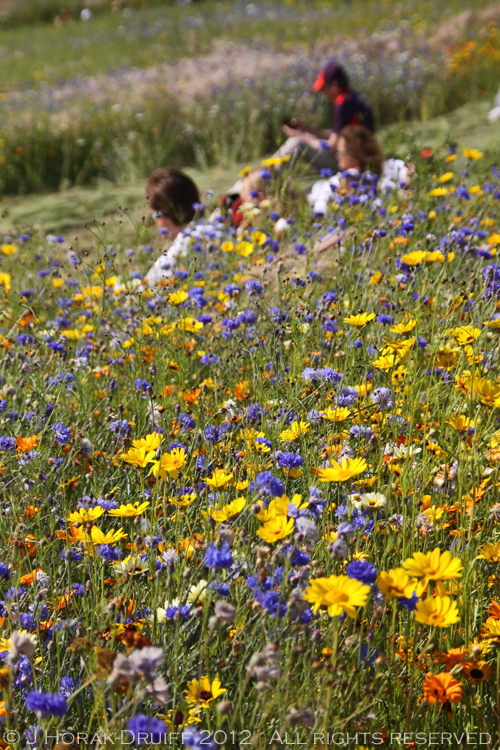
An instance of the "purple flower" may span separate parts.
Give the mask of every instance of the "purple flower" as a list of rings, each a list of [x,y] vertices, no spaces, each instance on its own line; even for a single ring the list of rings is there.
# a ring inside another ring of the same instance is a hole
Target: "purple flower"
[[[278,451],[276,454],[278,464],[281,468],[290,469],[298,468],[304,464],[304,460],[300,454],[291,452],[286,452]]]
[[[374,390],[370,395],[372,402],[377,405],[382,409],[390,409],[394,405],[394,401],[393,396],[391,390],[385,387],[381,387]]]
[[[352,406],[356,402],[359,397],[359,393],[357,389],[353,387],[344,387],[340,392],[337,398],[337,402],[339,406],[344,407]]]
[[[166,742],[166,738],[168,731],[166,724],[159,719],[150,717],[144,714],[138,714],[130,719],[128,723],[128,731],[133,735],[134,741],[138,744],[158,744]]]
[[[182,732],[182,743],[191,750],[217,750],[217,747],[215,743],[207,733],[205,730],[202,734],[197,728],[190,727]]]
[[[414,611],[419,600],[419,598],[414,591],[411,597],[408,598],[404,597],[398,597],[398,607],[402,609],[406,609],[410,612]]]
[[[392,325],[394,322],[394,318],[393,316],[381,313],[377,316],[377,321],[383,325]]]
[[[367,561],[359,560],[354,560],[347,566],[346,571],[347,574],[350,578],[355,579],[365,584],[370,585],[374,583],[377,577],[377,570],[375,566]]]
[[[233,560],[231,550],[228,543],[224,542],[219,548],[214,543],[207,546],[204,558],[205,566],[213,570],[218,570],[231,567]]]
[[[131,429],[128,420],[117,420],[109,423],[109,429],[116,433],[117,435],[125,437],[129,435]]]
[[[144,379],[140,378],[134,381],[135,388],[141,392],[143,398],[146,398],[151,388],[152,390],[152,385]]]
[[[261,296],[264,290],[260,282],[254,280],[246,281],[245,290],[248,295],[254,295]]]
[[[320,378],[325,381],[330,382],[337,384],[340,383],[344,375],[330,367],[325,367],[317,371]]]
[[[28,710],[36,713],[44,717],[50,715],[58,717],[64,716],[68,709],[65,698],[59,693],[45,693],[41,691],[31,691],[26,698],[25,704]]]
[[[5,451],[14,451],[16,447],[16,439],[8,436],[0,436],[0,450]]]
[[[256,483],[258,489],[263,491],[267,495],[271,495],[275,497],[282,497],[285,493],[285,485],[279,480],[269,471],[259,472],[256,478],[255,485]]]
[[[61,446],[67,444],[71,436],[71,428],[64,426],[61,422],[57,422],[52,428],[55,437],[57,441]]]

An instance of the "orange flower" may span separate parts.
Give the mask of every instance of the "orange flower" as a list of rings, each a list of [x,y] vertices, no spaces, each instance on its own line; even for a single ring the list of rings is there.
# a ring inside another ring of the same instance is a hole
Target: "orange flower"
[[[31,585],[36,578],[36,576],[37,572],[41,572],[43,568],[37,568],[37,569],[21,577],[19,581],[20,585]]]
[[[24,541],[20,539],[10,538],[9,543],[13,544],[19,553],[23,556],[28,554],[31,559],[36,555],[37,549],[36,544],[36,540],[34,536],[29,534],[25,537]]]
[[[489,607],[486,611],[486,613],[490,615],[492,619],[495,619],[500,620],[500,604],[493,600],[490,603]]]
[[[197,404],[200,394],[202,393],[201,388],[195,388],[190,391],[182,390],[179,395],[182,399],[188,403],[193,404]]]
[[[17,449],[23,453],[33,449],[38,446],[40,435],[35,435],[24,438],[20,436],[16,437]]]
[[[248,387],[248,380],[243,380],[237,384],[234,390],[234,397],[239,401],[243,401],[249,398],[251,394],[251,392]]]
[[[491,666],[488,662],[481,660],[467,660],[463,665],[462,674],[472,682],[483,682],[488,680],[491,675]]]
[[[453,648],[446,652],[440,654],[436,661],[446,664],[446,671],[449,672],[455,666],[465,661],[467,658],[469,651],[462,648]]]
[[[450,674],[445,671],[434,676],[430,671],[427,675],[423,685],[424,697],[431,706],[438,702],[443,705],[454,703],[459,703],[462,697],[462,683]]]

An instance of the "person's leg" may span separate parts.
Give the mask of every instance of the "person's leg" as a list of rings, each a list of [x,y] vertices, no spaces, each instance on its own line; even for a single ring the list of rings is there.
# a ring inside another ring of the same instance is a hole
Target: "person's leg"
[[[313,148],[305,143],[300,136],[288,138],[273,156],[275,157],[282,158],[286,156],[290,156],[293,163],[300,156],[310,163],[313,167],[319,171],[326,168],[332,170],[335,174],[338,170],[338,164],[337,160],[329,150]]]

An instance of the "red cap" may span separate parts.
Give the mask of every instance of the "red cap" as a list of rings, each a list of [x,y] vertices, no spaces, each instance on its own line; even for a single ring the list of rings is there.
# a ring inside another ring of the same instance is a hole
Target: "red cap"
[[[318,75],[316,80],[313,85],[312,90],[315,92],[321,91],[324,88],[325,84],[325,72],[323,69]]]
[[[328,63],[320,72],[312,88],[313,91],[317,92],[322,90],[327,85],[336,80],[342,90],[347,88],[349,83],[347,74],[341,65],[334,60]]]

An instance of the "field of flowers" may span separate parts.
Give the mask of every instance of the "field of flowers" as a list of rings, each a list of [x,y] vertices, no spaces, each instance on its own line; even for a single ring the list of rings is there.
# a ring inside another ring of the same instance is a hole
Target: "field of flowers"
[[[345,63],[354,84],[370,98],[379,126],[412,118],[431,118],[467,102],[494,95],[498,86],[498,74],[500,6],[477,0],[473,14],[465,0],[435,3],[424,0],[396,4],[388,0],[370,3],[360,0],[334,5],[328,0],[247,3],[206,1],[182,7],[148,2],[142,11],[128,1],[118,13],[97,13],[85,22],[77,15],[58,25],[39,23],[0,30],[0,195],[56,190],[91,183],[100,177],[115,182],[146,177],[156,166],[171,163],[202,166],[257,158],[273,151],[282,140],[282,117],[298,115],[323,125],[329,124],[330,114],[322,99],[310,93],[311,84],[325,60],[334,54]]]
[[[482,153],[470,148],[463,153],[422,151],[413,155],[416,173],[411,187],[380,196],[370,175],[334,194],[327,216],[314,216],[298,198],[291,204],[272,178],[266,200],[248,212],[246,229],[236,232],[224,218],[197,223],[186,264],[167,285],[146,290],[140,281],[166,240],[146,218],[137,228],[137,245],[123,247],[119,226],[93,223],[86,238],[22,235],[6,239],[1,249],[1,512],[0,607],[2,748],[137,747],[148,744],[201,750],[205,747],[368,747],[400,745],[426,746],[445,736],[442,746],[497,747],[500,722],[500,540],[499,536],[500,386],[497,369],[500,325],[500,169],[484,167]],[[330,251],[319,256],[314,246],[331,237]]]

